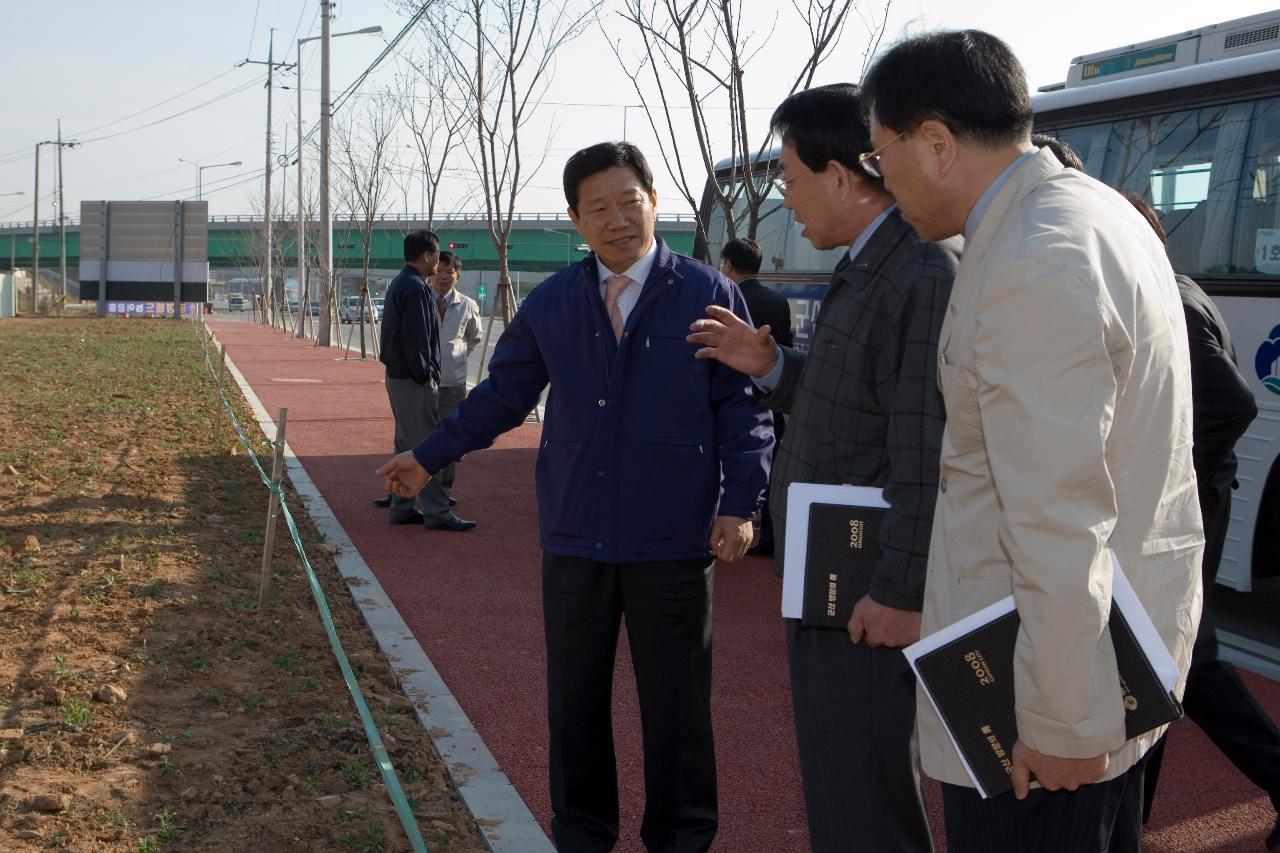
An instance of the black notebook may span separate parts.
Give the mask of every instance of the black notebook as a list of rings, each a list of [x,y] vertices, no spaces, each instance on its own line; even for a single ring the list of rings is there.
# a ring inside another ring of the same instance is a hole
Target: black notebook
[[[855,603],[869,591],[872,574],[879,555],[879,531],[885,508],[816,502],[809,505],[809,521],[805,556],[802,625],[807,627],[845,630]]]
[[[907,657],[963,760],[970,777],[985,798],[1011,791],[1011,751],[1017,738],[1013,675],[1014,652],[1019,629],[1019,618],[1011,596],[951,626],[905,649]],[[1109,625],[1121,682],[1127,740],[1182,717],[1182,709],[1172,692],[1178,669],[1117,565]]]

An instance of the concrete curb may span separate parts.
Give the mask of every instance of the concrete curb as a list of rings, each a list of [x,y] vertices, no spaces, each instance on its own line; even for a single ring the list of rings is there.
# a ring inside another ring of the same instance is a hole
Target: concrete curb
[[[448,772],[493,853],[549,853],[555,849],[512,784],[505,775],[441,677],[286,441],[284,451],[287,474],[316,526],[325,536],[326,542],[339,548],[334,560],[364,618],[413,706],[416,716],[446,764]],[[275,435],[275,423],[229,355],[225,365],[241,390],[265,436]]]

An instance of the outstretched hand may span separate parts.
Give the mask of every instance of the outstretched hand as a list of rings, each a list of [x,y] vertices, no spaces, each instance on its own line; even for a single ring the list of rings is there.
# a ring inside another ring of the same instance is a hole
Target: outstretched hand
[[[713,358],[742,373],[757,378],[764,377],[773,369],[778,357],[778,349],[771,336],[771,328],[767,324],[756,329],[728,309],[717,305],[707,306],[708,318],[696,320],[690,326],[691,333],[686,338],[687,342],[700,345],[694,356],[698,358]]]
[[[411,451],[406,451],[395,456],[375,471],[376,475],[384,477],[386,491],[403,498],[413,498],[431,479],[427,471],[419,464]]]

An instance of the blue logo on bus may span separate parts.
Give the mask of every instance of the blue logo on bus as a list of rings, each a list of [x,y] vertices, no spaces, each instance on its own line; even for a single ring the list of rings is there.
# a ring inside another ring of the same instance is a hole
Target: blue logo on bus
[[[1255,357],[1255,369],[1259,379],[1265,387],[1273,393],[1280,395],[1280,324],[1271,330],[1269,337],[1259,348]]]

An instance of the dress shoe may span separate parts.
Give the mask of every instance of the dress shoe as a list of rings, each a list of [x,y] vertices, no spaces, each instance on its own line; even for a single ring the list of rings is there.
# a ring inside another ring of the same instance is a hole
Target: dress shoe
[[[383,497],[373,500],[373,505],[377,507],[386,508],[390,507],[392,500],[392,495],[389,494]]]
[[[425,515],[414,509],[411,513],[399,516],[389,518],[389,523],[397,525],[414,524],[425,523]]]
[[[455,506],[457,502],[456,501],[453,497],[449,497],[448,501],[448,505],[451,507]]]
[[[1271,832],[1267,837],[1265,841],[1266,850],[1270,853],[1280,853],[1280,814],[1278,814],[1275,824]]]
[[[424,523],[427,529],[457,532],[468,531],[476,527],[476,522],[462,519],[451,513],[446,519],[440,522],[432,523]]]

